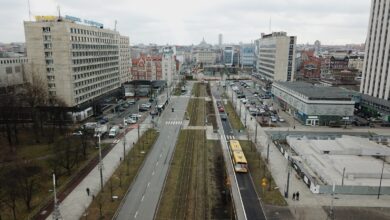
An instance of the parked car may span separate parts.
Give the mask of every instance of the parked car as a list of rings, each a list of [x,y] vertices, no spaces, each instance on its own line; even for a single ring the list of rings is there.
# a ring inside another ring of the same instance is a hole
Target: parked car
[[[227,120],[227,116],[224,114],[221,115],[221,120]]]
[[[134,118],[130,117],[129,116],[126,120],[125,118],[125,123],[128,124],[135,124],[137,122]]]
[[[130,105],[132,105],[136,103],[136,101],[134,100],[129,100],[126,102]]]
[[[119,132],[119,126],[114,126],[110,129],[109,133],[109,137],[111,138],[115,138],[116,136]]]
[[[220,112],[224,112],[224,108],[222,106],[218,108],[219,113]]]
[[[97,137],[100,135],[101,137],[105,135],[108,131],[108,127],[105,123],[104,125],[101,125],[95,128],[95,131],[94,136]]]
[[[83,135],[83,132],[81,131],[76,131],[71,134],[74,136],[79,136]]]
[[[283,118],[279,117],[279,122],[285,122],[285,120]]]
[[[130,117],[132,118],[136,118],[136,120],[137,120],[143,116],[140,114],[133,113],[135,114],[131,114]]]
[[[158,113],[157,109],[154,109],[154,110],[150,112],[150,116],[151,115],[153,116],[158,115]]]

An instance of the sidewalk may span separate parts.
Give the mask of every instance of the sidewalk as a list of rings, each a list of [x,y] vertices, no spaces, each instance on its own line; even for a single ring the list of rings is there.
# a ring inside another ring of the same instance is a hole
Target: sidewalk
[[[314,219],[318,220],[327,219],[327,215],[323,209],[321,204],[302,181],[297,179],[292,171],[290,175],[289,196],[286,200],[292,213],[296,219],[305,219],[310,220]],[[257,139],[258,143],[256,144],[257,150],[261,152],[264,159],[266,157],[268,144],[270,144],[269,151],[269,156],[270,160],[268,167],[283,196],[286,189],[287,184],[287,161],[269,139],[263,128],[258,124],[257,131]],[[253,135],[255,131],[256,121],[254,120],[247,120],[247,128]],[[298,191],[300,194],[300,201],[292,201],[292,193]],[[245,118],[245,114],[242,114],[241,120],[244,124]],[[231,97],[232,93],[231,89],[228,89],[227,94]],[[240,106],[235,102],[237,111],[239,112]],[[245,113],[246,109],[243,105],[241,111]],[[254,137],[252,137],[253,141]]]
[[[62,217],[66,220],[77,220],[81,218],[92,201],[92,195],[97,195],[100,190],[100,172],[98,166],[96,166],[80,183],[60,204],[59,206]],[[112,175],[120,163],[120,161],[123,156],[123,137],[114,147],[103,159],[103,181],[104,185],[106,182]],[[137,129],[133,129],[126,134],[126,145],[125,150],[127,154],[132,147],[132,143],[137,142],[138,138],[138,133]],[[140,135],[141,135],[147,130],[149,126],[142,126],[141,122]],[[143,123],[150,123],[150,117],[147,117]],[[87,196],[86,188],[90,188],[90,196]],[[50,220],[52,219],[52,214],[45,219]]]
[[[101,188],[100,183],[100,173],[98,165],[79,183],[79,185],[71,191],[63,201],[59,204],[59,208],[63,219],[68,220],[77,220],[84,216],[86,210],[92,201],[92,195],[96,196],[99,192]],[[115,145],[111,151],[103,158],[103,184],[106,184],[107,180],[112,176],[116,169],[118,167],[123,156],[123,142],[124,138],[122,137]],[[132,142],[136,143],[138,140],[138,129],[132,129],[131,131],[127,132],[125,136],[126,140],[125,153],[126,151],[126,155],[133,146]],[[146,130],[152,126],[151,122],[152,122],[150,114],[148,115],[145,120],[141,123],[139,135],[141,136]],[[50,220],[52,219],[52,213],[45,219]],[[86,190],[88,187],[90,190],[90,196],[88,196]],[[160,97],[164,97],[165,94],[160,94],[159,98]]]

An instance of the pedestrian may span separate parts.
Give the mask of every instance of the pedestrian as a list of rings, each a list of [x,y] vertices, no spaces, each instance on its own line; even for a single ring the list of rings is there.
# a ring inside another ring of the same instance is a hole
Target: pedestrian
[[[294,194],[293,192],[292,200],[295,200],[296,196],[295,192]]]
[[[86,188],[87,195],[89,196],[90,194],[90,189],[88,188]]]
[[[296,200],[300,201],[299,200],[299,191],[297,191],[296,194]]]

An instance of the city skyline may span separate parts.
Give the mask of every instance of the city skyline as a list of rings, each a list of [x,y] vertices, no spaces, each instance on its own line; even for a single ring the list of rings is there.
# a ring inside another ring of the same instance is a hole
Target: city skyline
[[[174,0],[167,1],[143,2],[132,1],[128,2],[117,0],[106,6],[103,1],[85,2],[54,0],[30,0],[31,20],[36,15],[58,15],[57,7],[60,6],[61,15],[71,15],[85,19],[94,20],[104,24],[105,28],[114,29],[117,19],[117,30],[130,37],[130,43],[133,45],[141,43],[146,44],[153,43],[161,45],[168,44],[187,45],[198,44],[204,36],[207,43],[218,44],[218,34],[223,33],[225,43],[250,42],[260,37],[261,33],[268,33],[272,31],[284,31],[293,36],[297,36],[297,44],[314,43],[315,40],[320,40],[322,44],[331,45],[356,44],[364,43],[367,31],[370,1],[361,0],[357,1],[349,0],[339,2],[334,0],[326,1],[318,1],[296,0],[292,6],[290,2],[283,0],[278,0],[270,2],[248,0],[244,2],[224,1],[219,0],[211,2],[205,0],[189,2],[182,2]],[[8,30],[3,33],[0,41],[5,43],[14,42],[25,42],[22,22],[29,19],[28,10],[28,2],[15,2],[6,0],[0,10],[7,19],[0,21],[1,30]],[[86,8],[90,9],[88,11],[82,10]]]

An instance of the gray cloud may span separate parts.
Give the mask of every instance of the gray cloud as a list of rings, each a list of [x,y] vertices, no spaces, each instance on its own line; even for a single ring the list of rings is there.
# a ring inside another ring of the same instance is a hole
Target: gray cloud
[[[272,31],[285,31],[289,34],[297,36],[299,43],[313,42],[318,39],[324,44],[334,44],[361,43],[365,41],[369,14],[370,1],[364,0],[259,0],[195,0],[189,1],[177,0],[153,1],[123,0],[112,0],[108,1],[100,0],[91,1],[69,0],[30,0],[33,14],[57,14],[56,6],[60,5],[62,13],[95,20],[104,23],[106,27],[113,29],[115,20],[119,21],[117,29],[124,35],[130,35],[131,43],[186,44],[199,43],[203,37],[210,43],[216,43],[219,32],[224,34],[224,42],[249,42],[259,37],[262,32],[269,32],[269,21],[272,20]],[[27,1],[4,0],[0,12],[3,18],[0,22],[0,42],[24,41],[23,21],[28,19]]]

